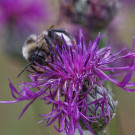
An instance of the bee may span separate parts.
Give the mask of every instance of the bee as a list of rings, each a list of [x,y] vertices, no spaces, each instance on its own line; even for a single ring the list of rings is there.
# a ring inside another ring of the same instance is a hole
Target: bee
[[[24,72],[26,68],[30,66],[36,71],[35,64],[36,63],[37,63],[44,66],[48,65],[48,64],[53,62],[53,54],[51,50],[55,53],[56,49],[56,47],[55,42],[56,42],[60,50],[62,50],[62,47],[64,43],[63,39],[64,37],[65,42],[69,44],[67,45],[73,45],[75,42],[74,38],[64,29],[63,28],[55,29],[51,28],[54,26],[51,26],[48,30],[41,32],[43,33],[38,36],[36,35],[30,35],[26,41],[25,42],[22,48],[22,52],[23,56],[29,63],[22,71],[18,76],[18,77]]]

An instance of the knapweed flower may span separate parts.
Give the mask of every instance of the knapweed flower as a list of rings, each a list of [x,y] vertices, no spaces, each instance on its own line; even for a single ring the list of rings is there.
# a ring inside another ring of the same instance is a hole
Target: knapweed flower
[[[44,66],[37,64],[37,68],[40,72],[33,71],[29,71],[29,77],[30,81],[19,83],[20,91],[17,90],[9,80],[12,95],[15,100],[13,101],[0,101],[0,103],[13,103],[20,102],[25,100],[29,101],[28,105],[25,107],[19,117],[20,118],[23,114],[34,101],[38,98],[42,101],[47,104],[52,104],[52,111],[48,114],[39,115],[44,118],[39,123],[46,121],[47,126],[51,125],[54,121],[58,120],[58,127],[54,126],[58,132],[63,132],[69,135],[74,135],[76,129],[78,129],[80,135],[83,135],[83,130],[87,129],[88,130],[95,135],[107,125],[109,125],[110,122],[115,113],[116,104],[110,91],[106,86],[106,82],[111,82],[116,85],[128,92],[132,92],[135,91],[135,82],[130,82],[132,74],[135,69],[135,62],[134,64],[135,53],[133,52],[135,40],[135,35],[134,37],[133,46],[130,52],[123,55],[120,54],[125,51],[125,48],[119,52],[115,54],[111,54],[111,47],[107,46],[100,49],[98,49],[99,42],[102,37],[99,32],[98,37],[92,42],[90,42],[87,49],[84,40],[83,35],[81,32],[76,36],[75,40],[72,44],[65,41],[63,36],[63,45],[60,49],[58,43],[54,40],[55,45],[55,49],[48,45],[53,56],[53,61]],[[130,63],[126,66],[122,66],[119,64],[112,66],[115,62],[121,61],[121,59],[128,59]],[[120,82],[119,79],[123,79]]]
[[[40,24],[44,22],[47,18],[48,14],[47,13],[47,6],[45,1],[41,0],[16,0],[18,1],[12,0],[0,0],[0,24],[2,24],[6,27],[8,27],[4,25],[11,25],[12,29],[16,29],[20,31],[17,32],[20,32],[21,30],[21,34],[23,31],[27,31],[28,29],[32,29],[36,28],[35,26],[40,23]]]
[[[90,30],[97,30],[102,29],[107,26],[107,25],[112,19],[115,15],[118,8],[119,3],[118,0],[84,0],[61,0],[61,10],[64,11],[60,13],[63,15],[60,15],[64,17],[66,16],[70,21],[74,23],[81,24],[83,26],[90,28]]]

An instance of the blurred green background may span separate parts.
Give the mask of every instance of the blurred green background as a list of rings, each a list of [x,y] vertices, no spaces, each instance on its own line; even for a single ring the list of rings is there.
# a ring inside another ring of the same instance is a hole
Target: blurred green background
[[[49,112],[50,108],[50,106],[45,105],[37,100],[36,102],[31,105],[20,120],[17,120],[17,119],[23,108],[27,103],[28,102],[22,102],[14,104],[0,104],[0,135],[58,135],[57,131],[53,128],[53,125],[52,125],[48,127],[44,127],[46,123],[36,124],[36,123],[42,119],[42,118],[37,115],[40,114],[45,114]],[[112,120],[110,127],[107,127],[107,135],[135,135],[135,104],[134,106],[135,100],[135,92],[129,93],[128,93],[121,89],[116,86],[112,86],[113,88],[113,92],[115,96],[116,100],[118,100],[117,112],[115,117],[116,118]],[[17,78],[17,76],[22,69],[27,64],[21,55],[12,56],[8,54],[9,53],[4,50],[5,43],[10,45],[11,41],[5,42],[4,43],[6,37],[2,37],[0,41],[0,87],[1,85],[0,92],[0,100],[13,100],[10,90],[8,80],[9,77],[11,81],[17,88],[17,83],[19,82]],[[126,4],[123,4],[120,9],[119,12],[116,17],[110,25],[108,28],[108,33],[110,33],[110,42],[113,43],[112,39],[113,40],[117,39],[115,42],[116,46],[113,47],[116,47],[120,40],[123,44],[123,46],[128,46],[126,47],[131,48],[133,39],[131,30],[135,30],[135,6],[131,4],[127,6]],[[52,16],[48,23],[45,22],[44,25],[40,31],[40,32],[47,28],[51,25],[53,24],[57,26],[58,25],[56,19],[58,16],[58,4],[54,3],[53,7],[56,6],[56,7],[52,9],[52,0],[50,5],[49,10],[52,14]],[[57,27],[64,27],[69,28],[69,24],[65,26],[65,23],[60,23],[62,24]],[[113,26],[113,31],[109,31],[109,27],[111,27],[112,24]],[[26,75],[24,72],[24,76]]]

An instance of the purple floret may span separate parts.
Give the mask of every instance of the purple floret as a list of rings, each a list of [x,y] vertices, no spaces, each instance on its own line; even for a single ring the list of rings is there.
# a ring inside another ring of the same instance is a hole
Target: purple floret
[[[133,36],[133,40],[134,39],[132,48],[130,52],[126,54],[122,55],[125,50],[125,48],[116,54],[111,54],[111,47],[107,46],[100,49],[98,49],[101,37],[100,32],[96,39],[92,42],[90,42],[87,49],[84,40],[83,35],[80,30],[80,33],[76,36],[76,40],[72,45],[68,45],[63,37],[63,45],[61,50],[56,42],[55,44],[56,46],[55,54],[53,49],[52,52],[54,58],[54,62],[49,64],[49,66],[42,66],[37,64],[41,70],[42,68],[42,73],[39,73],[32,71],[28,77],[32,81],[28,82],[24,82],[19,84],[20,88],[20,92],[10,83],[11,92],[13,97],[16,101],[0,101],[0,103],[14,103],[26,100],[30,101],[28,105],[24,109],[19,117],[19,119],[29,106],[38,98],[47,104],[52,104],[52,110],[49,114],[41,115],[40,116],[45,118],[37,123],[40,123],[46,120],[46,125],[48,126],[52,124],[56,120],[58,120],[58,127],[54,126],[58,132],[64,132],[68,135],[74,135],[76,127],[78,128],[80,135],[83,135],[83,130],[81,126],[79,121],[81,121],[89,131],[95,134],[89,123],[96,123],[101,116],[102,116],[107,126],[109,124],[112,116],[111,115],[106,92],[105,86],[105,82],[109,81],[120,87],[126,91],[129,92],[135,91],[135,82],[129,82],[135,69],[135,62],[134,64],[135,53],[133,52],[135,40],[135,36]],[[87,100],[87,95],[91,92],[95,90],[94,86],[98,86],[101,89],[102,97],[88,103]],[[131,61],[129,65],[122,66],[115,63],[113,67],[113,63],[123,60],[121,59],[125,59]],[[87,116],[88,108],[93,105],[97,105],[93,112],[94,112],[92,116]],[[101,107],[101,114],[95,116],[95,114]],[[87,88],[84,88],[87,80],[89,84]],[[123,77],[122,81],[119,81],[118,77]],[[37,91],[31,90],[37,88]]]

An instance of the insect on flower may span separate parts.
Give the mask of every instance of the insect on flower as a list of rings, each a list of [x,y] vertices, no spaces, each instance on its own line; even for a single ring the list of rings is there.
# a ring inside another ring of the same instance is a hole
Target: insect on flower
[[[56,120],[58,120],[58,127],[54,126],[57,131],[66,133],[68,135],[74,135],[76,129],[78,129],[80,135],[83,135],[83,127],[81,123],[85,126],[85,128],[95,135],[107,125],[109,125],[111,119],[114,115],[115,111],[116,103],[113,99],[112,95],[106,87],[105,82],[109,81],[123,89],[128,92],[132,92],[135,91],[135,82],[131,82],[132,73],[135,71],[135,62],[134,64],[135,53],[133,52],[135,41],[135,35],[133,38],[133,46],[130,52],[123,54],[122,53],[125,49],[122,50],[116,54],[112,54],[110,46],[106,46],[102,48],[98,49],[100,38],[102,37],[99,32],[98,37],[92,42],[90,42],[87,49],[84,40],[82,32],[76,36],[75,43],[70,44],[72,43],[67,40],[61,37],[63,43],[60,47],[57,42],[54,42],[55,48],[51,47],[50,51],[53,55],[53,62],[50,63],[50,66],[42,65],[35,62],[35,65],[39,66],[44,72],[38,74],[37,71],[29,72],[30,73],[28,77],[31,81],[21,83],[19,84],[20,88],[20,92],[15,88],[11,82],[9,84],[14,101],[0,101],[0,103],[7,103],[7,104],[20,102],[25,100],[29,102],[23,110],[19,117],[20,118],[32,103],[37,99],[49,105],[51,103],[52,107],[51,113],[47,114],[39,115],[44,118],[39,123],[46,121],[46,126],[50,125]],[[129,65],[122,66],[114,63],[123,59],[127,59],[130,61]],[[55,38],[51,38],[51,40],[45,40],[47,43],[52,41]],[[46,38],[50,37],[48,31]],[[123,78],[121,82],[117,77]],[[58,33],[58,31],[53,33]],[[46,58],[43,60],[46,61]],[[109,65],[113,64],[113,66]]]
[[[31,65],[31,68],[38,72],[36,68],[36,64],[34,63],[37,63],[44,66],[47,65],[48,65],[53,62],[53,53],[56,53],[55,47],[55,42],[57,43],[59,48],[62,49],[62,45],[64,44],[63,39],[71,45],[73,44],[74,40],[73,38],[65,29],[61,28],[57,29],[53,29],[54,26],[53,25],[47,30],[42,32],[42,34],[38,36],[34,35],[30,35],[24,44],[23,48],[22,49],[22,53],[25,59],[30,62],[22,71],[18,76],[19,77],[26,68]]]

